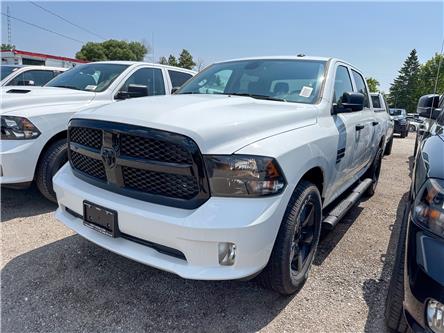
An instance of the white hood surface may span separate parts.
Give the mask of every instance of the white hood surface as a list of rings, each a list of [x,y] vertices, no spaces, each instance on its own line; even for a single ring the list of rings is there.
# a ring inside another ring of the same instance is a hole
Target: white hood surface
[[[262,100],[244,97],[221,95],[203,95],[179,95],[139,98],[115,103],[75,114],[72,118],[84,118],[118,122],[160,129],[183,134],[188,136],[195,140],[203,153],[222,154],[230,154],[254,142],[279,133],[314,124],[317,118],[312,115],[317,112],[317,107],[313,105]]]
[[[64,88],[50,87],[34,87],[12,86],[1,87],[1,114],[7,114],[19,110],[26,109],[27,113],[32,112],[32,107],[74,104],[87,104],[93,100],[96,94],[92,92],[83,91]]]

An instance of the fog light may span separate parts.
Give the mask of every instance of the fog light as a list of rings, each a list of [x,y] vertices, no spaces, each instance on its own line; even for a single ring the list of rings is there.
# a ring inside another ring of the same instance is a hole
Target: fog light
[[[220,265],[229,266],[233,265],[235,261],[236,251],[236,245],[233,243],[219,243],[218,245],[219,263]]]
[[[434,300],[429,300],[427,306],[427,318],[428,324],[432,331],[436,333],[444,333],[444,305],[439,302]]]

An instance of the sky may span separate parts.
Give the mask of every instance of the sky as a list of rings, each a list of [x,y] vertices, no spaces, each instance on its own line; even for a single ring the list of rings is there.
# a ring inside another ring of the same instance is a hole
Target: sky
[[[201,58],[207,66],[212,62],[248,56],[287,55],[302,54],[342,58],[360,68],[367,77],[375,77],[381,84],[381,90],[388,91],[389,87],[410,51],[415,48],[422,63],[441,50],[444,33],[444,1],[428,2],[250,2],[107,2],[67,1],[61,2],[36,2],[41,6],[86,29],[106,38],[142,41],[152,45],[154,54],[147,55],[147,60],[158,60],[160,56],[177,55],[184,48],[189,50],[195,59]],[[81,43],[32,27],[11,19],[12,43],[21,50],[73,57],[81,47]],[[1,2],[2,13],[6,13],[6,6],[9,5],[10,15],[79,40],[101,42],[100,38],[71,25],[37,7],[28,1],[14,2]],[[5,16],[1,16],[1,43],[7,42],[7,28]]]

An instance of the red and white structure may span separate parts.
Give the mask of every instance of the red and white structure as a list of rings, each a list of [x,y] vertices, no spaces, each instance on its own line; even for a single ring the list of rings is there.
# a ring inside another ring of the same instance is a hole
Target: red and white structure
[[[16,50],[1,50],[1,65],[37,65],[59,67],[71,68],[78,64],[85,63],[88,61],[65,57],[32,52],[25,51],[14,49]]]

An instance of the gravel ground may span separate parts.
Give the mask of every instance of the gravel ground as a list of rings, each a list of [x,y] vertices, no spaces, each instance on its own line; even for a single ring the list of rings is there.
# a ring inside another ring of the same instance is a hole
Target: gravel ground
[[[259,287],[253,282],[218,282],[190,281],[134,262],[107,251],[81,238],[56,221],[53,216],[55,205],[49,203],[33,188],[26,191],[2,190],[2,222],[0,226],[2,240],[1,303],[1,332],[91,332],[196,331],[215,332],[219,331],[342,332],[384,332],[383,314],[385,297],[390,277],[400,220],[410,181],[410,171],[414,139],[411,134],[407,139],[395,138],[392,155],[384,158],[381,177],[375,197],[362,202],[349,213],[336,228],[322,239],[309,280],[301,292],[293,297],[284,297]]]

